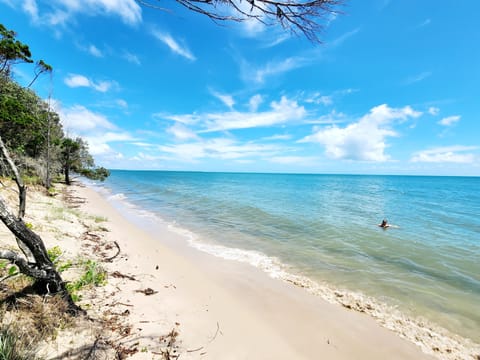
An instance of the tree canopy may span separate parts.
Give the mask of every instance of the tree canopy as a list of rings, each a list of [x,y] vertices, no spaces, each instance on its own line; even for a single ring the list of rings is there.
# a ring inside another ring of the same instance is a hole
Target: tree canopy
[[[101,168],[97,169],[92,156],[88,152],[88,145],[82,138],[70,139],[65,136],[61,123],[59,115],[51,109],[48,104],[29,88],[40,75],[52,71],[52,67],[43,60],[35,62],[27,45],[16,39],[16,32],[6,29],[4,25],[0,24],[0,136],[20,169],[23,176],[37,177],[49,188],[51,173],[56,174],[64,173],[66,180],[70,180],[66,173],[72,171],[103,181],[108,175],[108,170]],[[35,63],[33,79],[25,89],[11,78],[11,66],[20,63]],[[0,174],[6,174],[9,170],[2,170],[0,166]],[[68,154],[66,161],[66,150]]]

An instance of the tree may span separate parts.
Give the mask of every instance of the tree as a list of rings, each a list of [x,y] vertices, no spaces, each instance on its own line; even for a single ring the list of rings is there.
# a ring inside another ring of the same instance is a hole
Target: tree
[[[65,182],[67,185],[71,185],[70,175],[71,171],[75,172],[91,179],[103,181],[110,175],[110,172],[106,169],[102,167],[96,168],[93,157],[90,154],[88,150],[88,144],[81,138],[77,137],[76,139],[64,138],[62,142],[62,149],[63,169],[65,177]]]
[[[64,173],[66,186],[71,184],[70,177],[70,171],[79,167],[80,155],[80,143],[70,138],[64,138],[62,144],[63,169]]]
[[[215,21],[235,21],[239,22],[251,19],[259,21],[267,25],[271,25],[280,23],[283,28],[289,30],[295,34],[302,34],[308,39],[313,42],[319,42],[318,33],[324,28],[319,20],[324,20],[330,15],[339,13],[338,7],[343,4],[344,0],[245,0],[243,3],[242,0],[176,0],[177,3],[192,11],[205,15]],[[164,10],[168,10],[158,5],[161,0],[136,0],[140,4],[149,7]]]
[[[28,46],[15,39],[16,35],[15,31],[7,30],[2,23],[0,25],[0,74],[6,76],[10,76],[11,66],[15,64],[24,62],[27,63],[33,63],[33,60],[31,58],[31,53]]]

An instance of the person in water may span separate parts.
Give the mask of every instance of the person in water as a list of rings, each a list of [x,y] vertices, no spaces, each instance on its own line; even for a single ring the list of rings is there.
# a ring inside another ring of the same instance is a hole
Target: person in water
[[[380,227],[385,228],[387,228],[391,225],[389,225],[387,220],[385,219],[383,219],[381,224],[377,225]]]

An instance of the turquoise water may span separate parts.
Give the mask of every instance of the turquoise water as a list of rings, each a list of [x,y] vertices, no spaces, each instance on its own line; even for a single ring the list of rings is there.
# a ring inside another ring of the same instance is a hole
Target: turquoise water
[[[302,276],[319,283],[333,284],[338,288],[360,293],[400,310],[409,316],[421,317],[464,337],[480,343],[480,178],[452,177],[315,175],[304,175],[138,171],[120,171],[116,170],[102,186],[113,196],[159,217],[192,234],[197,247],[224,257],[247,261],[268,271],[278,271],[278,265],[290,273]],[[376,226],[384,218],[397,227],[384,230]]]

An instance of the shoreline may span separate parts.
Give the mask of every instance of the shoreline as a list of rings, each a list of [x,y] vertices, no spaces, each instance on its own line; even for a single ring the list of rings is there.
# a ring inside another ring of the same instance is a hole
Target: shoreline
[[[361,358],[431,358],[412,343],[401,338],[396,334],[379,325],[374,319],[358,311],[347,310],[347,306],[329,303],[317,295],[306,292],[301,283],[272,278],[262,271],[250,265],[218,258],[195,249],[168,245],[177,242],[187,241],[165,227],[154,237],[131,223],[100,194],[87,186],[73,189],[82,197],[88,199],[82,210],[92,212],[91,205],[95,206],[95,212],[107,217],[110,230],[108,236],[119,236],[118,227],[123,235],[118,241],[123,253],[132,258],[125,263],[132,273],[139,270],[153,279],[145,284],[159,292],[149,299],[153,305],[139,304],[135,308],[142,307],[145,311],[138,314],[132,310],[130,320],[139,324],[143,318],[154,318],[158,315],[164,322],[169,316],[144,309],[167,307],[166,311],[178,314],[169,320],[171,324],[180,324],[178,331],[186,350],[202,347],[207,358],[223,358],[228,352],[233,359],[242,358],[316,358],[320,353],[334,359]],[[137,247],[124,236],[129,233],[136,238]],[[122,290],[125,294],[121,302],[128,301],[128,291]],[[179,288],[185,289],[190,295],[180,294]],[[164,286],[165,291],[158,288],[163,279]],[[213,342],[208,339],[217,334]]]
[[[80,303],[88,312],[89,316],[98,319],[94,326],[84,321],[70,329],[60,331],[55,340],[47,342],[42,351],[47,359],[81,359],[73,355],[80,350],[90,351],[103,343],[105,351],[114,349],[132,359],[267,359],[315,359],[320,356],[332,359],[418,359],[438,359],[479,358],[477,351],[460,347],[447,341],[426,324],[418,324],[436,343],[428,346],[397,330],[393,332],[374,319],[376,305],[357,308],[365,299],[352,298],[350,293],[340,293],[334,289],[308,283],[309,279],[292,275],[275,278],[253,265],[216,257],[191,246],[184,235],[174,231],[164,222],[152,229],[134,222],[131,216],[117,208],[103,195],[90,186],[77,183],[70,187],[59,186],[60,195],[53,198],[46,196],[39,190],[28,191],[27,219],[39,233],[47,247],[58,246],[62,249],[65,260],[84,258],[97,260],[108,274],[107,285],[86,290]],[[405,320],[393,314],[388,319],[394,325]],[[67,281],[74,279],[71,274],[63,274]],[[11,193],[9,202],[14,206],[15,200]],[[338,299],[350,301],[342,304]]]
[[[355,312],[366,314],[383,327],[394,332],[399,336],[418,346],[425,354],[429,354],[441,359],[474,358],[480,358],[480,346],[471,340],[456,334],[420,316],[408,315],[395,307],[370,296],[340,288],[330,283],[316,281],[302,275],[297,275],[275,259],[260,253],[217,245],[203,243],[195,240],[195,235],[177,225],[176,221],[172,224],[145,209],[141,209],[130,203],[124,203],[123,195],[107,193],[103,190],[99,191],[93,186],[92,190],[96,192],[107,201],[112,201],[111,205],[125,217],[139,226],[140,223],[146,224],[152,221],[161,222],[158,226],[174,233],[175,241],[167,241],[169,246],[176,252],[190,255],[189,260],[200,266],[207,267],[212,263],[218,262],[228,267],[230,263],[240,263],[248,272],[251,267],[257,272],[259,277],[267,276],[271,281],[279,281],[287,283],[327,302]],[[214,277],[218,276],[212,266],[209,276]],[[151,234],[155,231],[151,228],[147,231]],[[203,258],[203,264],[199,263]]]

